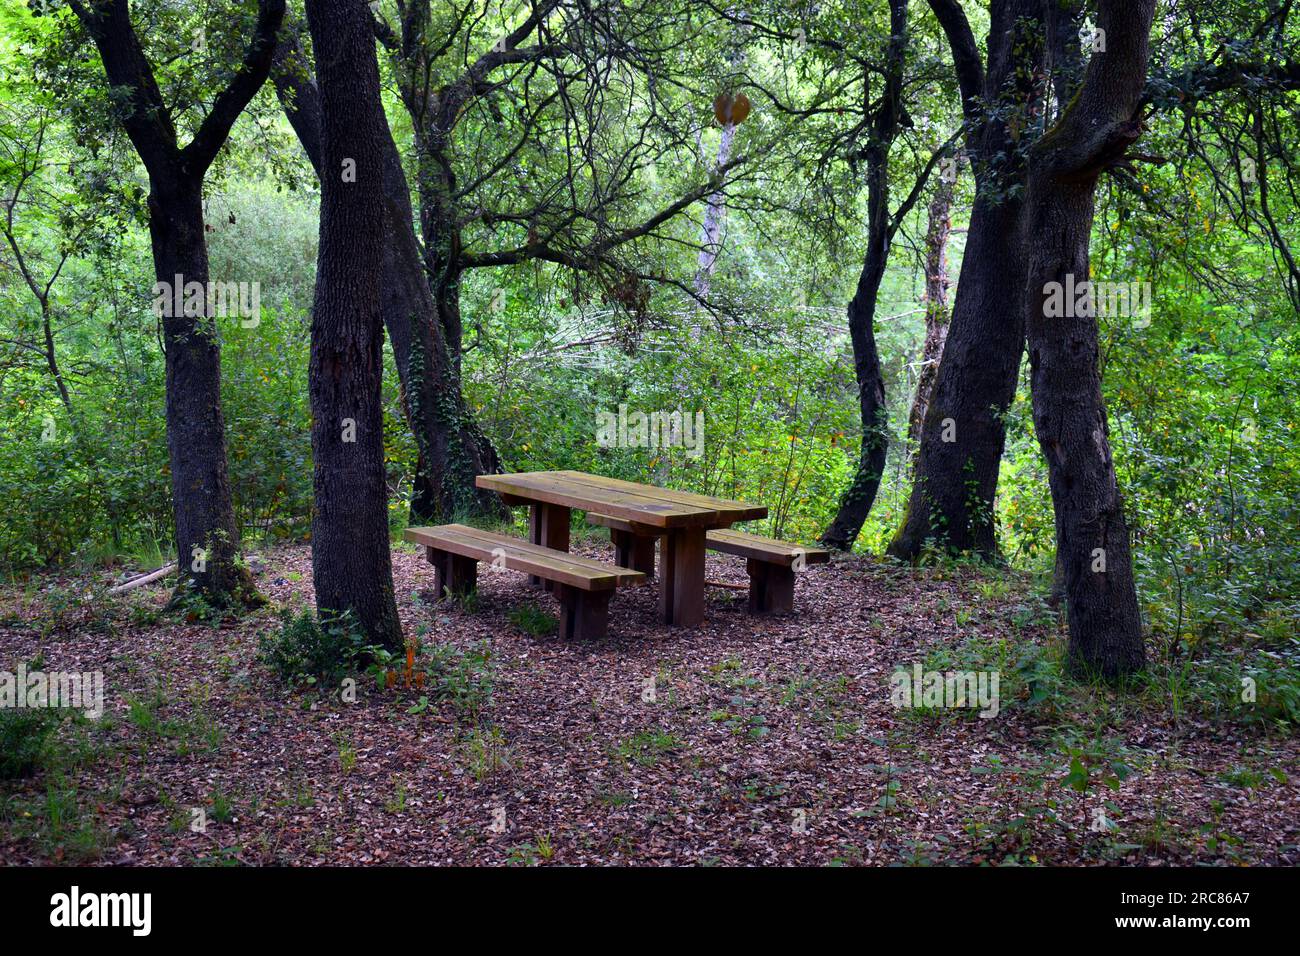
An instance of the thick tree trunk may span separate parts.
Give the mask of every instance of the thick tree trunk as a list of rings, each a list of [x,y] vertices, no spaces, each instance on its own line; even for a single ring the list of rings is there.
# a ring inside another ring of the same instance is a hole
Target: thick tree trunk
[[[227,464],[221,396],[220,348],[215,318],[176,309],[176,283],[181,283],[180,297],[191,282],[207,288],[209,274],[200,181],[183,180],[170,183],[154,182],[149,198],[150,230],[158,291],[170,290],[172,302],[162,318],[166,374],[166,419],[179,573],[177,598],[192,590],[215,606],[241,605],[252,606],[263,602],[240,559],[240,533],[234,514]]]
[[[1108,426],[1098,369],[1098,340],[1096,316],[1044,317],[1044,288],[1051,282],[1065,283],[1070,273],[1080,282],[1088,275],[1088,248],[1093,212],[1093,184],[1057,183],[1035,174],[1030,177],[1030,234],[1038,251],[1032,253],[1029,281],[1029,340],[1035,427],[1046,459],[1056,518],[1058,564],[1063,581],[1071,639],[1068,656],[1072,671],[1113,677],[1140,669],[1144,662],[1140,617],[1132,573],[1129,538],[1108,440]]]
[[[968,122],[974,123],[967,145],[977,189],[950,325],[920,435],[907,513],[887,552],[901,560],[915,560],[930,541],[949,550],[997,557],[994,502],[1005,437],[1004,418],[1014,396],[1024,338],[1024,288],[1026,261],[1023,245],[1023,202],[1019,194],[1025,172],[1016,157],[1019,136],[1028,120],[1029,106],[1037,94],[1035,78],[1043,60],[1042,5],[1034,0],[997,0],[991,11],[988,75],[982,77],[965,21],[955,2],[930,1],[954,47]],[[977,104],[981,88],[985,101],[1003,107],[984,114]]]
[[[909,446],[918,441],[930,399],[949,325],[947,248],[951,230],[951,210],[954,188],[952,181],[940,179],[927,211],[927,229],[925,243],[925,278],[926,328],[917,383],[909,416],[908,436]]]
[[[378,70],[368,9],[354,0],[307,0],[307,11],[317,59],[321,112],[321,221],[309,372],[315,500],[312,527],[313,575],[317,607],[322,614],[350,612],[368,640],[396,651],[403,644],[392,582],[384,456],[381,388],[383,320],[380,304],[385,225],[383,170],[387,129],[380,102]]]
[[[382,264],[382,311],[402,388],[408,423],[416,440],[418,458],[410,507],[410,523],[427,523],[459,517],[502,519],[507,513],[498,496],[474,487],[475,475],[502,471],[499,456],[469,409],[453,366],[414,230],[409,187],[396,146],[388,133],[384,143],[383,192],[387,219]],[[304,69],[293,32],[280,43],[274,80],[281,103],[311,163],[320,172],[320,108],[317,87]]]
[[[920,434],[909,507],[903,524],[887,552],[903,560],[915,559],[930,541],[954,551],[973,551],[990,558],[997,554],[993,505],[1005,437],[1004,416],[1013,398],[1024,336],[1023,287],[1025,272],[1021,201],[1010,199],[997,203],[977,201],[972,214],[953,313]]]
[[[1106,36],[1106,51],[1095,53],[1080,91],[1057,123],[1035,147],[1027,201],[1029,261],[1026,297],[1035,427],[1047,462],[1056,520],[1058,559],[1064,580],[1070,635],[1068,662],[1073,674],[1116,678],[1140,670],[1145,660],[1140,615],[1132,571],[1129,538],[1108,439],[1108,423],[1101,387],[1095,301],[1088,297],[1069,304],[1064,316],[1048,303],[1068,285],[1088,282],[1090,275],[1089,249],[1097,178],[1140,136],[1139,102],[1145,79],[1154,0],[1102,0],[1099,23]]]
[[[824,546],[841,550],[851,550],[874,502],[885,467],[888,444],[888,425],[883,376],[874,334],[874,318],[880,286],[884,276],[895,223],[890,212],[889,187],[889,153],[902,117],[903,74],[907,37],[907,0],[890,0],[891,26],[885,86],[872,123],[871,140],[866,152],[868,200],[868,246],[855,294],[848,307],[848,320],[863,431],[861,450],[852,483],[842,496],[835,517],[820,539]]]

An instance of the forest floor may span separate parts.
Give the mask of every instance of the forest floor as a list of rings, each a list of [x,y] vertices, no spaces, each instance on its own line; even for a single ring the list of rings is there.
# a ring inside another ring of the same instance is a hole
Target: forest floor
[[[0,669],[35,661],[47,671],[104,672],[106,716],[64,721],[50,740],[54,755],[32,777],[0,783],[0,863],[95,862],[106,864],[859,864],[1300,863],[1300,743],[1292,736],[1174,711],[1157,687],[1128,695],[1059,679],[1060,622],[1019,577],[966,567],[902,568],[870,558],[843,558],[800,575],[793,618],[750,618],[743,591],[709,588],[705,627],[679,631],[656,624],[656,585],[621,591],[611,605],[609,639],[581,645],[523,630],[556,604],[517,574],[482,567],[475,607],[430,601],[431,568],[409,547],[395,548],[393,576],[407,635],[456,649],[441,656],[452,694],[358,679],[355,703],[316,689],[289,691],[258,658],[259,635],[278,628],[277,606],[311,605],[310,549],[295,545],[262,552],[256,579],[273,606],[231,624],[186,623],[163,609],[168,589],[154,586],[105,600],[110,574],[38,578],[0,594]],[[987,720],[970,708],[896,708],[890,697],[890,674],[918,663],[932,669],[1000,670],[1000,710]],[[744,561],[710,554],[709,579],[744,584]],[[610,545],[593,537],[574,549],[610,561]]]

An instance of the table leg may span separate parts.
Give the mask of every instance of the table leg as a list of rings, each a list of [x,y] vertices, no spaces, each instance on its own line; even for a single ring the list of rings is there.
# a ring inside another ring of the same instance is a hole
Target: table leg
[[[611,539],[615,547],[615,562],[621,567],[643,572],[648,579],[653,579],[655,572],[655,550],[656,538],[638,535],[625,531],[614,529],[611,532]]]
[[[632,569],[640,571],[646,574],[647,580],[655,578],[655,561],[656,537],[635,536],[632,547]]]
[[[568,552],[570,539],[570,508],[546,503],[532,503],[530,511],[530,539],[532,543],[555,550]],[[529,579],[531,585],[538,586],[546,584],[548,590],[553,590],[551,584],[531,575]]]
[[[705,530],[697,528],[671,529],[663,542],[660,573],[660,602],[661,618],[665,624],[686,627],[698,626],[704,619],[705,543]]]

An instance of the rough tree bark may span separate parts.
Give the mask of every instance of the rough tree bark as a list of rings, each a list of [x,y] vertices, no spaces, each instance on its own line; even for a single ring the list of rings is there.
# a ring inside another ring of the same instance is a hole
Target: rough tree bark
[[[312,526],[313,579],[318,610],[322,615],[349,612],[369,640],[396,651],[403,645],[391,574],[381,395],[383,323],[380,305],[385,223],[383,172],[387,128],[380,102],[378,69],[368,8],[355,0],[307,0],[306,6],[317,61],[321,123],[321,210],[317,276],[312,318],[309,381],[312,416],[314,503]]]
[[[1098,25],[1105,37],[1105,50],[1093,53],[1081,88],[1057,122],[1033,148],[1027,198],[1029,249],[1026,306],[1035,428],[1047,463],[1056,519],[1058,561],[1064,576],[1069,632],[1068,664],[1075,674],[1117,678],[1140,670],[1145,660],[1139,608],[1133,579],[1128,533],[1108,439],[1108,425],[1098,366],[1098,332],[1093,299],[1082,299],[1063,317],[1049,314],[1048,301],[1054,282],[1058,291],[1072,274],[1076,283],[1089,281],[1089,248],[1097,180],[1105,169],[1123,160],[1125,152],[1141,135],[1139,109],[1145,80],[1155,0],[1101,0]]]
[[[885,82],[879,105],[872,119],[869,142],[865,152],[868,199],[868,233],[867,250],[855,293],[847,309],[863,433],[860,454],[853,480],[841,498],[836,515],[820,540],[824,546],[842,550],[851,549],[873,504],[884,470],[888,445],[884,382],[874,332],[874,318],[879,290],[887,264],[889,248],[898,220],[889,213],[889,151],[899,131],[903,113],[903,85],[907,40],[907,0],[890,0],[890,36],[886,56]]]
[[[409,187],[398,151],[385,122],[383,183],[386,223],[382,265],[383,316],[402,387],[405,411],[419,453],[411,504],[411,523],[474,515],[503,519],[506,513],[499,496],[474,487],[474,476],[502,471],[499,457],[467,406],[434,303],[414,229]],[[295,28],[287,28],[276,54],[277,64],[273,77],[281,104],[310,162],[320,175],[320,106],[317,85],[304,66]]]
[[[156,280],[169,291],[177,280],[207,287],[209,276],[202,201],[203,178],[225,141],[235,120],[265,81],[271,65],[277,31],[284,13],[284,0],[260,0],[254,33],[233,80],[217,95],[191,141],[183,148],[178,145],[175,125],[131,21],[128,0],[72,1],[72,8],[98,49],[109,84],[125,94],[114,97],[124,126],[150,177],[149,221]],[[228,475],[221,396],[220,346],[210,302],[203,311],[166,309],[162,317],[166,372],[166,416],[179,572],[176,596],[196,591],[214,606],[253,605],[262,601],[239,558],[240,544]]]
[[[1042,29],[1043,5],[1039,0],[997,0],[991,5],[987,73],[958,0],[929,0],[953,53],[968,131],[966,149],[976,181],[976,193],[950,325],[921,432],[907,514],[887,553],[903,560],[915,560],[932,540],[954,551],[972,551],[987,557],[997,556],[994,501],[1005,438],[1004,416],[1014,396],[1024,338],[1023,297],[1026,262],[1023,246],[1023,163],[1019,156],[1019,140],[1038,92],[1038,75],[1043,59]]]

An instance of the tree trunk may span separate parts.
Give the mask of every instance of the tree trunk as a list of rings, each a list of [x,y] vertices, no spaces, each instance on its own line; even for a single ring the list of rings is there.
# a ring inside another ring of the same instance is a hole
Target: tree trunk
[[[240,559],[240,532],[235,518],[228,474],[221,395],[220,348],[215,318],[173,307],[191,282],[207,287],[209,275],[200,180],[182,180],[168,183],[154,181],[148,202],[156,280],[173,302],[161,318],[165,350],[167,434],[179,572],[177,598],[192,590],[215,606],[254,606],[263,602]]]
[[[940,16],[958,61],[967,120],[975,125],[966,143],[977,188],[952,316],[929,403],[921,429],[908,508],[902,525],[887,549],[890,556],[914,561],[931,541],[955,553],[971,551],[989,558],[998,556],[994,502],[1005,437],[1004,418],[1013,398],[1024,341],[1024,284],[1027,266],[1023,246],[1023,165],[1016,159],[1018,139],[1036,92],[1035,79],[1043,57],[1041,5],[1033,0],[1001,0],[992,6],[987,77],[980,75],[980,65],[970,62],[974,41],[959,44],[951,22]],[[978,104],[980,87],[985,101],[1003,107],[984,114]],[[931,6],[941,15],[946,4],[931,0]]]
[[[851,549],[872,507],[885,467],[888,443],[884,383],[873,329],[876,300],[887,258],[887,246],[882,237],[873,237],[869,245],[866,263],[860,277],[856,294],[848,305],[848,319],[855,364],[855,377],[858,384],[860,415],[863,426],[862,445],[853,481],[841,498],[836,516],[821,538],[823,546],[847,551]]]
[[[848,307],[848,320],[863,431],[861,450],[852,483],[842,496],[835,518],[820,539],[823,546],[850,551],[874,502],[885,467],[888,444],[888,425],[883,376],[874,334],[874,317],[880,285],[883,279],[895,224],[889,208],[889,151],[898,132],[902,114],[903,74],[907,37],[907,0],[890,0],[891,28],[885,86],[871,125],[871,140],[866,150],[868,201],[868,246],[855,294]]]
[[[414,230],[408,182],[391,132],[384,135],[383,194],[386,215],[381,308],[400,379],[408,423],[416,440],[418,458],[410,507],[411,524],[425,523],[458,517],[501,519],[508,514],[498,495],[474,487],[475,475],[501,472],[500,457],[468,408],[455,373]],[[320,169],[320,108],[317,87],[303,68],[295,34],[289,31],[278,50],[274,81],[281,104],[314,168]]]
[[[456,222],[455,192],[456,184],[455,174],[449,152],[448,133],[440,129],[422,130],[417,126],[415,139],[421,230],[424,243],[424,260],[429,286],[452,364],[459,373],[463,346],[463,328],[459,296],[461,277],[460,261],[461,245],[460,229]],[[436,128],[438,118],[426,121]]]
[[[385,225],[383,169],[387,128],[379,98],[379,76],[368,9],[354,0],[307,0],[307,11],[317,59],[321,113],[321,221],[309,364],[315,504],[312,525],[313,576],[317,606],[321,615],[350,612],[367,639],[395,651],[403,644],[392,582],[384,456],[381,385],[383,317],[380,305]]]
[[[702,246],[697,257],[697,270],[694,283],[695,294],[703,299],[707,299],[716,262],[721,250],[722,230],[725,213],[725,196],[721,189],[709,195],[703,227]],[[729,160],[736,130],[736,123],[728,122],[724,125],[714,169],[724,169]]]
[[[887,552],[903,560],[915,560],[930,539],[953,551],[972,551],[990,558],[997,555],[993,503],[1005,440],[1004,417],[1014,394],[1024,336],[1023,305],[1024,258],[1021,201],[1008,199],[998,204],[976,201],[967,238],[954,309],[922,427],[907,515]]]
[[[502,520],[510,514],[496,493],[475,487],[476,475],[502,472],[502,465],[497,452],[471,412],[464,397],[460,374],[459,273],[440,288],[441,299],[429,286],[414,231],[410,192],[397,148],[385,124],[384,194],[389,225],[383,267],[386,278],[383,307],[398,368],[404,370],[403,385],[407,409],[419,452],[410,507],[412,524],[472,518]],[[454,311],[455,346],[447,337],[449,309]]]
[[[219,340],[206,290],[209,277],[202,202],[202,181],[239,115],[264,83],[272,63],[276,35],[284,14],[284,0],[259,0],[255,30],[232,80],[211,99],[211,106],[185,147],[178,146],[175,122],[134,29],[128,0],[102,0],[91,4],[70,0],[70,6],[97,47],[108,83],[113,89],[114,110],[148,173],[151,187],[148,203],[156,281],[155,296],[162,320],[166,368],[166,411],[179,572],[176,598],[195,591],[213,606],[254,605],[263,602],[240,558],[240,540],[228,477],[220,387],[221,380]],[[205,308],[177,308],[191,282],[203,287]]]
[[[930,399],[948,329],[950,315],[947,293],[949,284],[947,258],[947,247],[951,230],[951,208],[954,189],[952,181],[940,179],[927,212],[927,229],[925,243],[925,277],[926,329],[916,389],[909,416],[908,443],[914,446],[918,439]]]
[[[1075,675],[1115,678],[1140,670],[1145,661],[1139,609],[1132,572],[1128,533],[1112,458],[1098,362],[1099,349],[1095,302],[1091,297],[1076,300],[1063,316],[1050,301],[1072,282],[1077,285],[1090,279],[1089,249],[1097,179],[1140,135],[1139,103],[1145,80],[1154,0],[1102,0],[1098,25],[1106,37],[1106,51],[1093,54],[1081,89],[1058,122],[1035,147],[1027,199],[1029,257],[1026,302],[1035,427],[1047,463],[1056,521],[1058,558],[1064,580],[1070,636],[1067,662]]]

